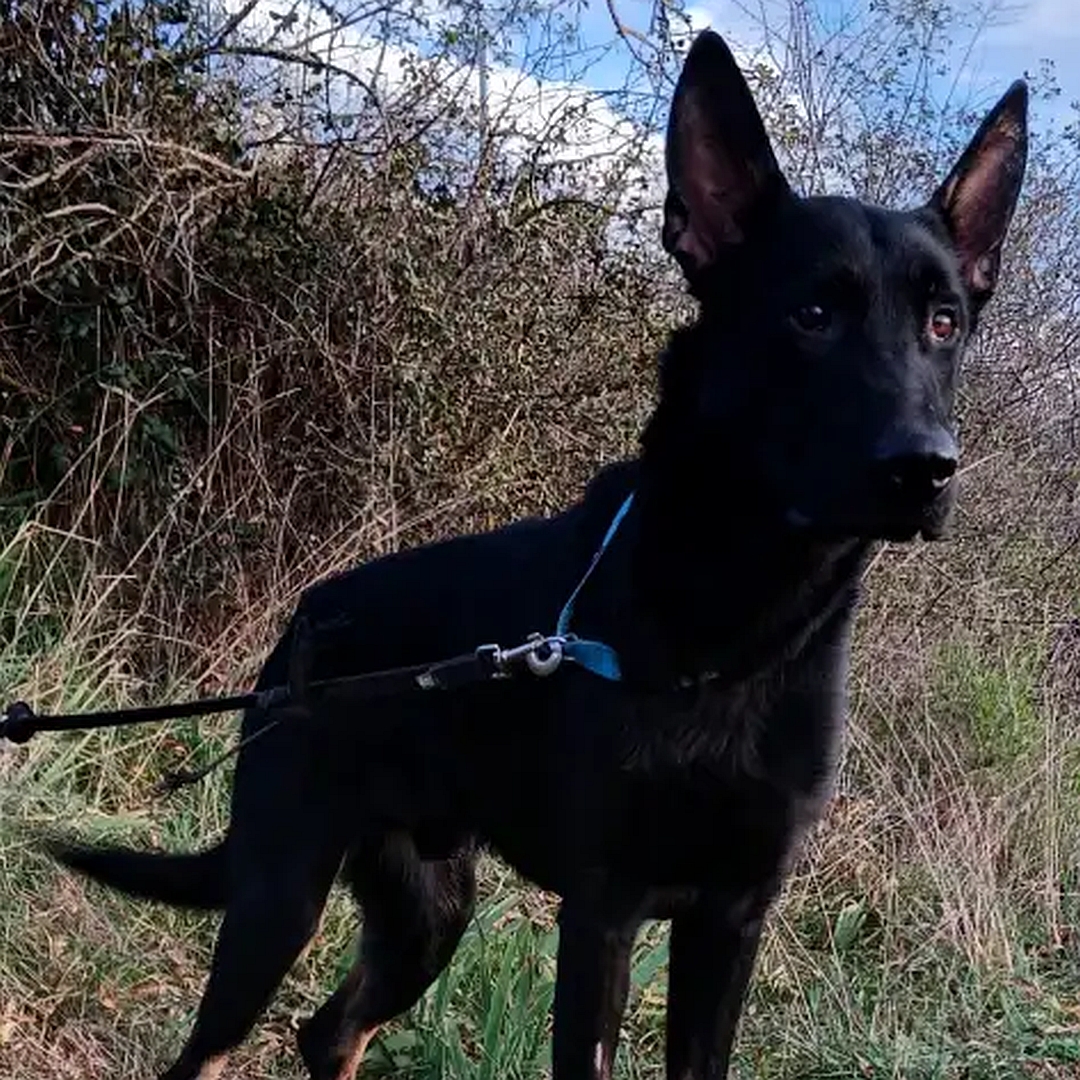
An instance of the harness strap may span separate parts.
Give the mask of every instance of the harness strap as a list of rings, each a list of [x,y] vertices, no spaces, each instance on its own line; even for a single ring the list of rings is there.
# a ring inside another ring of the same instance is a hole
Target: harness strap
[[[617,653],[613,648],[599,641],[581,639],[568,631],[576,600],[606,551],[631,507],[635,493],[631,493],[623,502],[610,524],[587,569],[561,610],[556,626],[556,636],[564,639],[563,655],[595,674],[610,681],[621,681],[621,669]]]

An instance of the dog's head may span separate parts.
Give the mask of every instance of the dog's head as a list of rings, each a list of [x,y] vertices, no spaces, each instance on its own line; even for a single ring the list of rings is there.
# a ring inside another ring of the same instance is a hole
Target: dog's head
[[[662,394],[697,462],[707,471],[713,453],[790,526],[828,535],[901,539],[940,536],[951,508],[958,453],[954,420],[954,398],[958,363],[981,310],[995,288],[1002,244],[1021,188],[1027,153],[1027,89],[1016,82],[991,111],[950,174],[923,207],[902,213],[836,197],[800,198],[792,191],[780,170],[747,84],[721,37],[707,31],[695,39],[674,95],[668,131],[664,247],[677,259],[702,307],[694,329],[676,338],[662,369]]]

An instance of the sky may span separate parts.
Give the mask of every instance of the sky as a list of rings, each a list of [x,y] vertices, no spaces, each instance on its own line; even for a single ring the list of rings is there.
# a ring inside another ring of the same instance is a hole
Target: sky
[[[954,44],[955,76],[978,97],[997,97],[1013,79],[1028,71],[1037,72],[1043,59],[1053,59],[1062,93],[1053,104],[1035,104],[1036,121],[1044,117],[1066,118],[1073,103],[1080,102],[1080,0],[952,0],[957,6],[971,8],[976,2],[994,10],[973,46],[965,39]],[[687,9],[696,30],[710,25],[735,44],[751,48],[761,41],[763,20],[778,26],[788,0],[688,0]],[[581,0],[580,28],[587,43],[601,44],[613,40],[612,11],[631,29],[647,30],[653,0]],[[625,70],[626,52],[615,52],[591,69],[586,80],[595,90],[619,85]],[[309,4],[317,11],[320,0],[259,0],[254,13],[245,20],[247,27],[256,20],[268,26],[275,16]],[[867,4],[869,0],[812,0],[819,13],[828,18]],[[331,0],[330,6],[345,14],[359,7],[357,0]],[[223,7],[234,12],[245,5],[244,0],[223,0]],[[424,7],[436,8],[440,0],[428,0]]]
[[[1010,5],[1012,10],[1000,16],[998,25],[990,29],[972,59],[972,64],[982,78],[999,82],[1026,68],[1035,69],[1043,57],[1055,60],[1057,77],[1062,89],[1063,105],[1080,100],[1080,0],[1028,0]]]
[[[995,100],[1013,80],[1028,72],[1037,73],[1043,60],[1054,60],[1056,77],[1062,92],[1053,103],[1034,102],[1033,115],[1036,124],[1049,119],[1068,121],[1072,104],[1080,101],[1080,0],[982,0],[995,8],[973,46],[968,38],[956,42],[952,52],[956,66],[952,74],[979,99]],[[787,0],[691,0],[687,8],[696,29],[710,26],[725,36],[750,48],[761,39],[762,16],[777,25]],[[630,26],[646,26],[650,4],[645,0],[611,0],[622,19]],[[610,35],[611,21],[605,0],[594,1],[584,15],[585,23],[597,36]],[[866,0],[813,0],[820,13],[827,16],[859,5]],[[956,0],[958,6],[970,6],[969,0]]]
[[[1014,80],[1027,72],[1038,73],[1042,60],[1053,59],[1061,94],[1050,103],[1035,99],[1032,104],[1032,126],[1036,130],[1051,120],[1058,126],[1078,118],[1071,105],[1080,100],[1080,0],[980,0],[995,10],[972,44],[970,37],[961,38],[952,45],[953,68],[948,78],[972,109],[988,109]],[[527,154],[529,133],[540,132],[568,100],[582,104],[582,118],[564,156],[588,156],[605,144],[618,144],[627,137],[625,124],[604,99],[589,92],[616,88],[624,83],[629,61],[625,49],[608,50],[603,60],[589,67],[578,81],[539,83],[511,65],[492,63],[489,73],[489,98],[494,116],[501,108],[514,117],[515,127],[524,133],[518,150]],[[695,31],[710,25],[726,37],[738,57],[748,58],[763,39],[762,25],[782,26],[788,0],[691,0],[687,11]],[[321,0],[259,0],[242,24],[244,31],[281,47],[311,38],[312,27],[332,28]],[[647,30],[654,0],[581,0],[580,31],[586,45],[602,46],[615,40],[612,12],[631,30]],[[368,77],[380,49],[360,23],[342,32],[325,33],[316,40],[334,43],[328,59]],[[828,25],[870,0],[811,0]],[[651,162],[647,167],[649,188],[662,181],[662,135],[658,130],[648,142]],[[401,78],[401,54],[379,62],[384,84]],[[448,79],[467,79],[470,96],[477,95],[475,71],[463,67],[447,74]],[[362,0],[330,0],[339,13],[357,10]],[[281,15],[290,11],[305,12],[283,33]],[[419,0],[438,19],[443,0]],[[234,12],[247,7],[245,0],[222,0]],[[953,0],[969,10],[977,0]],[[667,102],[662,102],[658,115],[662,122]]]

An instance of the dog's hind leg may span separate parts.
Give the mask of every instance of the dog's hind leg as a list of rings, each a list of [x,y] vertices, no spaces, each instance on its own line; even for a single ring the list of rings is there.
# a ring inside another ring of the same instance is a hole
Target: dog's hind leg
[[[341,860],[342,850],[331,844],[312,844],[306,851],[259,852],[246,849],[242,873],[236,874],[226,913],[220,929],[207,985],[201,1000],[195,1026],[178,1060],[160,1080],[206,1080],[216,1075],[225,1054],[243,1040],[317,927],[318,921]]]
[[[358,959],[338,989],[301,1028],[298,1039],[302,1055],[313,1080],[353,1080],[368,1043],[380,1025],[410,1009],[439,975],[453,955],[473,913],[475,898],[475,856],[470,846],[441,861],[421,861],[409,837],[394,836],[377,851],[349,856],[344,874],[364,912]]]

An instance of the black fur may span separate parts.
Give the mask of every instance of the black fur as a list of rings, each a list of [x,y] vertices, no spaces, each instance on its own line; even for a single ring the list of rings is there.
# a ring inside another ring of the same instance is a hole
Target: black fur
[[[719,1080],[724,1076],[764,917],[802,836],[828,797],[841,732],[850,629],[865,552],[874,539],[939,535],[951,506],[956,460],[952,409],[957,363],[979,310],[990,294],[1025,162],[1026,88],[1016,83],[990,115],[958,167],[926,206],[904,214],[837,198],[797,199],[781,176],[744,81],[722,40],[708,32],[693,44],[673,104],[664,244],[679,260],[702,307],[699,320],[675,334],[661,363],[661,397],[638,458],[604,469],[578,503],[560,515],[389,556],[313,587],[261,673],[260,688],[284,681],[300,615],[313,628],[314,678],[430,661],[494,641],[513,645],[553,624],[626,494],[636,492],[634,505],[579,601],[574,629],[617,648],[626,678],[615,684],[568,665],[557,673],[352,707],[346,699],[322,701],[307,719],[279,726],[239,755],[227,841],[201,856],[170,856],[52,844],[52,854],[78,871],[136,895],[226,911],[195,1031],[166,1080],[188,1080],[244,1037],[313,931],[333,879],[342,872],[365,913],[358,966],[299,1033],[303,1058],[316,1080],[350,1077],[370,1031],[412,1005],[449,960],[473,909],[473,859],[485,844],[562,900],[553,1047],[554,1080],[608,1078],[628,983],[629,949],[645,917],[673,919],[666,1056],[670,1080]],[[244,718],[245,737],[266,722],[253,712]]]

